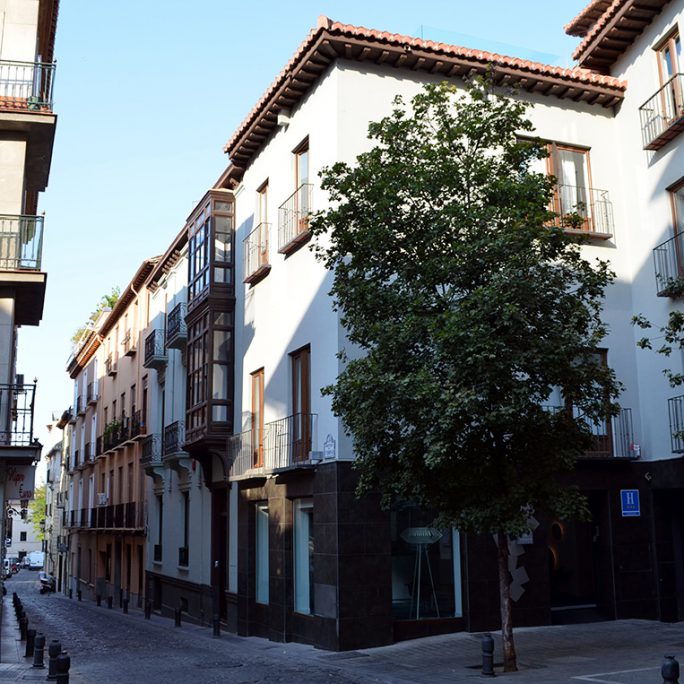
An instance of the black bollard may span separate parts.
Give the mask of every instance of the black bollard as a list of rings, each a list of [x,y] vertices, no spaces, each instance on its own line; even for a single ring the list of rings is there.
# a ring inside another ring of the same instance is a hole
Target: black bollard
[[[34,651],[33,668],[44,668],[44,651],[46,639],[43,633],[38,633],[35,638]]]
[[[19,622],[20,634],[20,640],[25,641],[27,637],[28,623],[28,619],[25,615],[20,618]]]
[[[52,640],[49,645],[48,650],[49,661],[48,662],[48,671],[47,680],[56,680],[56,670],[57,658],[60,654],[62,650],[60,640]]]
[[[181,626],[181,609],[177,607],[174,611],[174,616],[175,624],[176,628]]]
[[[101,596],[102,595],[98,594],[96,596],[96,604],[99,608],[101,605]]]
[[[81,589],[78,589],[77,594],[77,600],[80,601],[82,600],[82,593]]]
[[[663,678],[663,684],[679,684],[679,664],[674,656],[666,655],[661,668],[661,675]]]
[[[145,619],[149,620],[151,617],[152,607],[152,603],[149,599],[145,602],[144,615]]]
[[[35,643],[36,633],[36,629],[27,629],[26,647],[25,652],[25,657],[33,657]]]
[[[18,595],[17,592],[13,592],[12,595],[12,600],[15,607],[18,599]]]
[[[73,590],[74,589],[70,588],[68,594],[69,599],[72,599],[73,597]]]
[[[123,602],[124,594],[123,589],[120,589],[119,592],[119,606],[120,608],[123,607]]]
[[[108,596],[107,599],[107,605],[108,609],[112,609],[113,607],[113,598],[112,596]]]
[[[213,619],[213,637],[220,637],[220,618],[214,614]]]
[[[124,614],[128,614],[129,599],[128,598],[124,598],[123,601],[123,612]]]
[[[70,657],[65,651],[57,657],[56,670],[56,680],[57,684],[69,684]]]
[[[482,638],[482,675],[487,676],[495,676],[493,665],[494,665],[494,641],[490,633],[485,633]]]

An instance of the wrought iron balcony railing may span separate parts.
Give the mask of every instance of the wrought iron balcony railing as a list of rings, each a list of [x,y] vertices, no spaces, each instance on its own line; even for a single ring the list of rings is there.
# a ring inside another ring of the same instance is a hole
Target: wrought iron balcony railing
[[[43,234],[43,225],[44,221],[42,216],[14,215],[0,215],[0,270],[33,270],[37,271],[41,269]]]
[[[610,239],[614,233],[614,225],[612,204],[609,199],[607,191],[593,188],[581,187],[564,184],[558,184],[554,198],[554,211],[559,214],[559,222],[566,232],[581,234],[587,234],[600,239]]]
[[[679,134],[684,128],[684,74],[676,73],[662,87],[639,108],[642,132],[643,148],[647,150],[658,150]]]
[[[137,351],[135,341],[135,335],[129,328],[126,332],[122,341],[123,350],[125,356],[133,357]]]
[[[162,444],[159,434],[147,434],[142,441],[142,453],[140,458],[140,462],[148,476],[162,476],[164,472],[164,468],[162,460]]]
[[[271,267],[269,253],[269,239],[271,224],[262,222],[243,240],[244,252],[244,282],[251,284],[256,283],[270,271]]]
[[[684,233],[678,233],[672,238],[655,247],[653,251],[657,296],[665,297],[676,297],[684,294]]]
[[[2,60],[0,64],[0,108],[23,109],[30,111],[51,111],[53,103],[52,98],[54,75],[56,65],[52,63],[28,62]]]
[[[288,254],[296,249],[310,238],[309,221],[313,208],[313,184],[302,184],[279,208],[279,234],[278,247],[280,253]]]
[[[184,349],[187,340],[187,327],[185,319],[187,311],[186,303],[181,302],[174,307],[168,315],[167,319],[166,342],[166,348]]]
[[[84,397],[78,396],[76,399],[76,415],[81,416],[85,414],[86,404]]]
[[[117,371],[117,360],[113,352],[110,352],[105,360],[105,370],[108,376],[112,376],[116,375]]]
[[[34,408],[36,384],[0,384],[0,447],[30,446],[33,442],[33,428]]]
[[[317,414],[296,414],[263,425],[263,430],[256,428],[228,438],[227,450],[229,462],[232,463],[230,474],[235,479],[251,474],[259,474],[318,461],[316,449],[317,425]]]
[[[671,442],[672,453],[684,453],[684,396],[677,396],[668,400],[668,406]]]
[[[163,452],[164,456],[181,453],[185,453],[183,449],[185,438],[185,429],[183,421],[176,421],[164,427],[164,439]]]
[[[130,438],[133,439],[143,436],[145,433],[145,427],[142,418],[142,410],[133,410],[130,428]]]
[[[98,388],[94,383],[89,383],[87,386],[86,399],[87,405],[96,405],[98,398],[97,394]]]
[[[149,368],[161,369],[167,364],[167,355],[164,343],[164,333],[160,330],[152,330],[147,336],[145,340],[145,352],[143,366]]]

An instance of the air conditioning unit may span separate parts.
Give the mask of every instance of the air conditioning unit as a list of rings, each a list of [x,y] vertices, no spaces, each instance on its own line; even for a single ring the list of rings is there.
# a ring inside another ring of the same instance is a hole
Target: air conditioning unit
[[[107,505],[108,501],[108,497],[107,493],[102,492],[104,493],[97,493],[97,505],[102,506]]]

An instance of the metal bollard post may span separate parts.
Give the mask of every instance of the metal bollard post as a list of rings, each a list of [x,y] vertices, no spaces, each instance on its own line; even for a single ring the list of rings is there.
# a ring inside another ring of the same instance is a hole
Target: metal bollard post
[[[25,641],[27,637],[28,623],[28,618],[24,615],[19,619],[20,637],[20,641]]]
[[[219,616],[214,615],[213,618],[213,637],[220,637],[220,620]]]
[[[60,654],[62,650],[60,640],[52,640],[49,645],[48,650],[49,659],[48,664],[48,671],[47,680],[56,680],[56,670],[57,658]]]
[[[120,589],[119,592],[119,607],[123,607],[123,601],[124,593],[123,589]]]
[[[661,667],[661,675],[663,678],[663,684],[678,684],[680,671],[679,664],[674,656],[666,655]]]
[[[44,668],[44,650],[45,646],[46,638],[43,633],[38,633],[35,638],[33,668]]]
[[[69,684],[70,657],[65,651],[57,657],[56,670],[56,680],[57,684]]]
[[[101,598],[102,598],[100,594],[97,594],[96,597],[96,604],[99,608],[101,605]]]
[[[485,633],[482,638],[482,675],[487,676],[496,676],[493,668],[494,660],[493,653],[494,655],[494,641],[490,633]]]
[[[176,628],[181,626],[181,609],[177,607],[174,611],[174,616],[175,624]]]
[[[73,590],[74,589],[70,588],[68,594],[69,599],[72,599],[73,597]]]
[[[27,629],[26,647],[25,652],[25,657],[33,657],[35,644],[36,633],[36,629]]]
[[[108,609],[112,609],[113,605],[113,598],[112,596],[108,596],[107,599],[107,605]]]
[[[81,589],[78,589],[77,592],[77,600],[80,601],[82,600],[82,593]]]
[[[149,599],[145,602],[144,615],[145,619],[149,620],[151,617],[152,607],[152,603]]]
[[[129,599],[128,598],[124,598],[123,601],[123,612],[124,614],[128,614]]]

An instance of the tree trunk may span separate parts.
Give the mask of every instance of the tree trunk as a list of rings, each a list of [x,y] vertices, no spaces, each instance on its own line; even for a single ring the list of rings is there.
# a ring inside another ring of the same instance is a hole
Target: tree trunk
[[[517,660],[513,638],[513,631],[511,611],[510,576],[508,565],[509,552],[507,535],[503,533],[497,533],[499,581],[502,635],[504,664],[504,672],[517,671]]]

